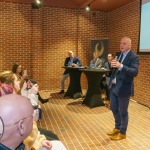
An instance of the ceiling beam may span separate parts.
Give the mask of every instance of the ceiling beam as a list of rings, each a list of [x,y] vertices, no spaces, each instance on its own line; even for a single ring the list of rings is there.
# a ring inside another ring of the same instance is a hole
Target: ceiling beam
[[[88,5],[95,1],[96,0],[84,0],[80,3],[80,7],[83,8]]]

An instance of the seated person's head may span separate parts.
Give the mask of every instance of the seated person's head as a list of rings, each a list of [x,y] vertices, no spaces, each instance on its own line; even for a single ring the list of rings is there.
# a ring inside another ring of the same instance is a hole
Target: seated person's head
[[[22,69],[20,64],[16,64],[16,62],[12,67],[12,72],[19,75],[22,75]]]
[[[30,79],[25,83],[23,84],[27,84],[24,86],[26,86],[29,91],[30,89],[30,93],[33,94],[37,94],[39,90],[39,87],[36,81],[32,79]]]
[[[29,99],[25,97],[15,94],[11,94],[7,95],[0,97],[0,143],[6,146],[11,149],[15,149],[31,132],[32,131],[33,113],[33,108]]]
[[[97,52],[93,52],[93,58],[96,59],[98,58],[98,53]]]
[[[17,77],[13,72],[9,71],[3,71],[5,72],[1,72],[0,75],[0,87],[4,84],[6,84],[12,87],[13,89],[13,93],[17,93],[20,89],[20,82]]]
[[[107,56],[108,61],[111,62],[112,61],[114,57],[113,54],[109,53]]]
[[[72,57],[73,59],[74,55],[72,51],[68,51],[68,55],[71,59]]]

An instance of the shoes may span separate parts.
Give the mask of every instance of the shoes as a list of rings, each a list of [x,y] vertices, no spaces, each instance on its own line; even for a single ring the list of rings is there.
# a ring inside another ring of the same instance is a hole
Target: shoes
[[[117,135],[113,136],[110,137],[111,140],[119,140],[126,139],[126,134],[118,133]]]
[[[63,94],[64,92],[64,90],[62,90],[57,94]]]
[[[120,134],[120,130],[116,128],[114,128],[114,130],[110,132],[107,133],[107,135],[112,136],[114,136],[118,134],[119,132]]]
[[[109,106],[110,104],[110,100],[105,100],[104,103],[105,106]]]

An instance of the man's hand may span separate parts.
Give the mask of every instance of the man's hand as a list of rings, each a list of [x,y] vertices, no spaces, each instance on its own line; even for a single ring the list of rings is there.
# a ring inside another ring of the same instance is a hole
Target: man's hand
[[[27,88],[27,84],[26,80],[23,84],[22,90],[26,90]]]
[[[37,84],[34,84],[31,88],[29,92],[31,93],[29,94],[37,94],[39,90],[39,88]]]
[[[77,64],[74,64],[73,62],[72,67],[77,67]]]
[[[114,57],[116,58],[112,60],[111,63],[111,67],[116,68],[120,68],[121,66],[121,64],[118,60],[117,62],[117,57]]]

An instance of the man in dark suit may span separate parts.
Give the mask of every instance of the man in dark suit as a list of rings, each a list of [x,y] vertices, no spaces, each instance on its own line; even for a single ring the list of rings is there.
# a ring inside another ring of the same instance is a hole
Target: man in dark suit
[[[110,139],[115,140],[119,140],[124,139],[126,138],[126,134],[128,122],[128,108],[131,91],[132,86],[134,77],[137,76],[138,72],[139,60],[138,56],[132,52],[131,47],[131,39],[128,37],[123,37],[120,42],[120,54],[118,57],[118,59],[116,58],[111,61],[111,66],[114,68],[111,75],[110,82],[110,108],[112,111],[115,121],[115,127],[113,131],[107,133],[110,137]]]
[[[73,52],[71,51],[69,51],[68,54],[69,58],[68,56],[65,60],[64,66],[77,67],[82,66],[81,62],[78,57],[74,56]],[[65,80],[69,77],[69,73],[68,70],[65,70],[63,75],[61,79],[61,89],[59,93],[59,94],[63,94],[64,93],[64,89],[65,85],[64,84]]]

